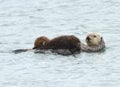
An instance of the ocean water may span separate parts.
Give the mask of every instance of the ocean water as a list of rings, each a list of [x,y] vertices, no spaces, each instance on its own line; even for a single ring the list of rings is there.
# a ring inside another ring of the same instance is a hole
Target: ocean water
[[[120,46],[120,0],[0,0],[0,59],[0,87],[120,87]],[[83,52],[75,56],[66,56],[50,54],[36,54],[32,51],[20,53],[21,54],[15,54],[11,52],[16,49],[28,48],[32,48],[35,39],[40,36],[46,36],[51,38],[62,35],[74,35],[80,38],[81,42],[85,42],[85,38],[88,32],[96,32],[101,33],[105,41],[106,45],[106,49],[104,52],[92,53],[87,53]]]

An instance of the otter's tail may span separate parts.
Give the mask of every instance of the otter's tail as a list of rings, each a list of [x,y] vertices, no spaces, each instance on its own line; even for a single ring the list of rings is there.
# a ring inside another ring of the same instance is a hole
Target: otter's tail
[[[17,49],[13,51],[16,55],[17,54],[19,53],[29,51],[34,49]]]

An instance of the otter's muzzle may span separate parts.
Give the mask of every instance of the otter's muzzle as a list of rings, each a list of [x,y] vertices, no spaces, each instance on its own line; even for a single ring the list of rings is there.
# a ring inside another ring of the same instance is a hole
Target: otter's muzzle
[[[85,39],[88,41],[92,40],[91,39],[89,36]]]

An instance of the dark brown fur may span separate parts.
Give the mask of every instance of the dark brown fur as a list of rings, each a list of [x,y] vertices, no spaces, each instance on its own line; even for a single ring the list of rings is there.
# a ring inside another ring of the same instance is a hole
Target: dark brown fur
[[[61,49],[68,50],[72,53],[78,52],[79,51],[80,53],[81,48],[80,50],[81,46],[80,48],[81,43],[79,39],[76,37],[72,35],[67,36],[66,34],[65,36],[61,36],[54,38],[51,40],[46,40],[46,42],[47,43],[38,45],[38,47],[35,46],[36,48],[41,49],[46,49],[44,50],[48,49],[57,50]],[[40,42],[44,40],[40,39],[42,40],[38,42]]]

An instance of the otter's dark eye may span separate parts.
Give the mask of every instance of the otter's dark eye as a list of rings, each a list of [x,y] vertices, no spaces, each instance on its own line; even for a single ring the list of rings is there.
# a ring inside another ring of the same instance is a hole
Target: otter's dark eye
[[[96,35],[93,36],[96,37]]]

